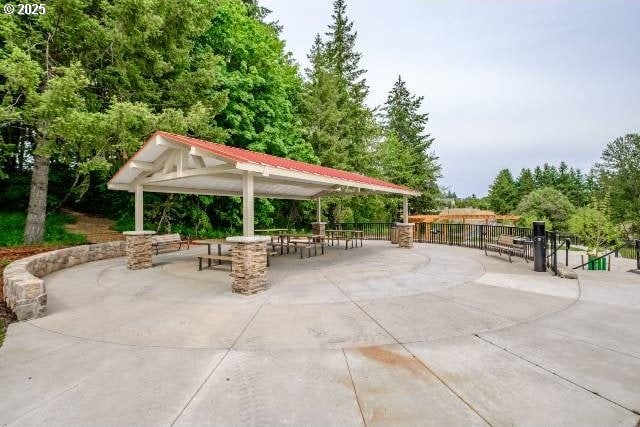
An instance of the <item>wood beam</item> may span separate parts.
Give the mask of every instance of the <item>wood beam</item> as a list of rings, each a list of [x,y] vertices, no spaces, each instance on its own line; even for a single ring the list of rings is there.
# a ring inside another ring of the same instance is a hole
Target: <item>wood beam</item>
[[[159,173],[148,177],[144,182],[146,184],[166,181],[197,176],[222,174],[234,169],[233,165],[226,164],[224,165],[218,165],[204,168],[200,168],[184,170],[180,173],[178,171],[167,173]],[[237,178],[237,175],[233,176]]]
[[[409,222],[408,213],[408,197],[409,196],[405,195],[403,197],[403,221],[405,224]]]
[[[252,237],[254,234],[254,195],[253,176],[251,173],[245,172],[242,177],[243,189],[243,236],[248,237]]]
[[[215,196],[242,196],[242,191],[233,191],[215,190],[199,188],[183,188],[149,184],[145,184],[144,189],[145,192],[163,193],[170,194],[180,194],[210,195]],[[261,193],[256,195],[254,191],[254,198],[267,198],[289,200],[311,200],[311,197],[301,196],[294,196],[286,194],[281,194]],[[116,190],[122,189],[123,190],[128,190],[128,185],[127,188],[112,188]]]
[[[162,169],[163,173],[166,174],[172,171],[176,164],[176,162],[177,150],[167,150],[171,152],[170,153],[166,158]]]
[[[135,190],[135,231],[143,231],[144,227],[143,218],[143,185],[136,185]]]
[[[129,163],[131,167],[135,169],[139,169],[143,171],[153,171],[156,165],[155,164],[151,162],[136,161],[132,161]]]

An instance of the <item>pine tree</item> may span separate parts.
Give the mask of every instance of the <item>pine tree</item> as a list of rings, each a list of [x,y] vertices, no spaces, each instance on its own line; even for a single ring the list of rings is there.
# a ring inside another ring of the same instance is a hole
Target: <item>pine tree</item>
[[[362,76],[366,71],[359,68],[359,62],[361,58],[361,53],[357,52],[355,46],[357,36],[357,32],[353,31],[353,22],[349,20],[346,14],[346,4],[344,0],[335,0],[333,6],[333,12],[332,16],[333,22],[329,27],[330,31],[326,33],[328,40],[326,44],[326,55],[329,62],[344,85],[349,91],[349,95],[354,98],[357,102],[363,102],[368,93],[368,87],[365,80]]]
[[[315,38],[311,51],[308,56],[312,67],[305,70],[307,79],[302,97],[302,118],[306,134],[306,138],[313,148],[322,165],[342,169],[349,168],[349,163],[347,147],[347,141],[340,137],[340,128],[345,113],[339,109],[340,97],[338,78],[327,68],[324,45],[318,33]]]
[[[419,112],[424,98],[412,95],[399,75],[390,92],[383,109],[384,113],[383,122],[386,135],[388,141],[400,143],[400,148],[407,152],[406,161],[402,163],[387,158],[382,166],[384,176],[396,183],[406,185],[423,192],[423,195],[412,203],[413,211],[420,212],[435,208],[436,199],[439,192],[437,188],[436,181],[439,176],[440,167],[437,162],[437,158],[429,151],[434,140],[426,131],[426,126],[428,122],[428,114]],[[401,173],[400,171],[391,169],[399,169],[407,172],[401,175],[408,177],[402,182],[391,178]]]
[[[490,188],[488,197],[491,208],[498,214],[506,214],[512,212],[515,208],[517,204],[517,188],[511,173],[508,169],[503,169],[498,174]]]
[[[340,125],[336,132],[336,136],[345,143],[348,159],[348,169],[364,173],[372,173],[370,155],[371,147],[375,137],[380,133],[372,112],[365,104],[365,99],[368,93],[368,87],[363,75],[367,71],[359,68],[359,62],[362,56],[355,48],[357,33],[353,29],[353,22],[349,20],[346,14],[346,3],[342,0],[334,0],[333,21],[326,34],[327,38],[323,51],[324,64],[329,72],[336,77],[339,96],[337,106],[343,115]]]
[[[525,196],[536,189],[536,187],[533,174],[529,168],[523,168],[517,180],[516,184],[518,191],[518,200],[522,200]]]

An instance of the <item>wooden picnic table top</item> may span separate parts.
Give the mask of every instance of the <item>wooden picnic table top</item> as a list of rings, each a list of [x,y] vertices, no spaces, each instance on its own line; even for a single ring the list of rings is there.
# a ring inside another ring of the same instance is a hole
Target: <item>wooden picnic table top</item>
[[[269,233],[272,232],[283,232],[290,231],[286,228],[273,228],[271,229],[258,229],[253,231],[256,232]]]
[[[206,244],[207,245],[216,244],[220,245],[223,244],[227,244],[231,245],[232,243],[225,240],[227,239],[199,239],[197,240],[193,240],[192,239],[191,244],[202,245]]]

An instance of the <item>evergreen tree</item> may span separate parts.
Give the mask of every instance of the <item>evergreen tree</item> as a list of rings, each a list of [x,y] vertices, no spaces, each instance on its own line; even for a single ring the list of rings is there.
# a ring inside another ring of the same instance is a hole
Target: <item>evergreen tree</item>
[[[359,68],[359,63],[361,55],[355,48],[357,34],[353,29],[353,22],[349,20],[346,14],[346,3],[342,0],[334,0],[332,22],[326,35],[327,40],[324,46],[323,59],[328,71],[336,77],[339,96],[337,106],[343,116],[336,134],[339,139],[345,142],[348,161],[348,169],[363,173],[372,173],[370,154],[372,145],[379,133],[379,129],[376,123],[372,112],[365,104],[365,99],[368,93],[368,87],[363,74],[367,71]]]
[[[522,200],[527,194],[536,189],[536,187],[533,175],[530,169],[526,168],[523,168],[517,180],[516,184],[518,191],[518,200]]]
[[[627,134],[608,143],[601,156],[601,162],[596,165],[595,172],[598,173],[600,184],[605,192],[610,193],[611,215],[616,222],[624,225],[627,231],[635,232],[636,238],[640,232],[640,134]]]
[[[508,169],[503,169],[498,174],[490,188],[488,197],[491,208],[498,214],[506,214],[511,212],[515,209],[517,202],[517,188],[511,173]]]
[[[322,165],[342,169],[349,169],[347,140],[340,137],[340,129],[345,113],[340,110],[340,96],[338,78],[327,68],[324,45],[318,33],[315,38],[311,51],[308,56],[312,67],[305,70],[307,79],[302,97],[302,117],[306,138],[313,148]]]
[[[385,114],[383,120],[387,143],[392,146],[391,152],[404,151],[406,154],[394,159],[386,157],[382,164],[383,176],[395,183],[405,185],[424,193],[412,203],[412,207],[415,212],[423,212],[436,207],[436,200],[439,194],[436,182],[439,175],[440,167],[437,162],[437,158],[429,151],[434,139],[425,131],[428,120],[428,114],[419,112],[424,98],[415,96],[408,90],[404,81],[399,76],[390,92],[383,109]],[[399,180],[399,175],[406,177]]]
[[[357,34],[353,29],[353,22],[349,20],[346,14],[346,4],[344,0],[335,0],[333,4],[332,24],[329,25],[329,30],[326,34],[328,40],[326,44],[326,54],[328,60],[335,72],[349,92],[349,96],[353,98],[356,102],[362,103],[368,93],[368,87],[365,80],[362,76],[366,71],[359,68],[359,62],[361,58],[361,53],[357,52],[355,46]]]

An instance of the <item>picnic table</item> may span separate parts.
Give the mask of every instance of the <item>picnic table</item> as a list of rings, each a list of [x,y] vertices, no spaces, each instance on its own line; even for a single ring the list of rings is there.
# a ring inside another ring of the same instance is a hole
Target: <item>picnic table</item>
[[[326,232],[330,237],[332,247],[335,239],[339,245],[341,238],[345,240],[345,249],[349,249],[349,242],[351,242],[351,248],[355,247],[354,246],[354,240],[357,248],[358,239],[360,242],[360,246],[363,247],[363,237],[364,231],[360,230],[343,230],[339,229],[335,230],[326,230]]]
[[[299,247],[301,249],[300,254],[302,259],[304,254],[303,250],[307,248],[309,258],[311,254],[311,248],[313,245],[314,251],[314,255],[317,255],[317,244],[320,242],[322,254],[324,254],[324,242],[325,236],[313,234],[288,233],[286,234],[282,234],[278,236],[278,242],[276,243],[272,241],[272,245],[275,250],[276,245],[280,247],[280,255],[284,254],[284,249],[286,246],[288,254],[291,247],[294,247],[296,253]]]
[[[253,231],[256,233],[273,234],[277,234],[281,235],[287,233],[289,230],[285,228],[273,228],[269,229],[258,229]]]
[[[207,245],[207,256],[200,255],[196,257],[199,259],[199,270],[202,270],[202,259],[206,258],[208,263],[208,267],[211,267],[211,260],[218,260],[218,265],[222,264],[222,261],[231,261],[231,256],[222,255],[222,245],[231,245],[231,243],[227,242],[226,239],[200,239],[198,240],[193,240],[190,244],[201,245]],[[217,255],[211,255],[211,245],[217,245]]]

